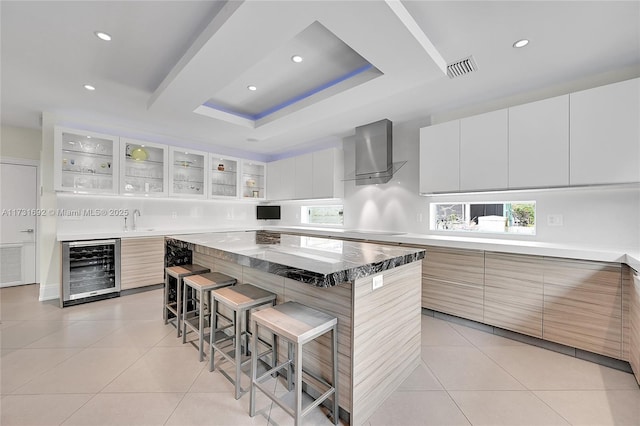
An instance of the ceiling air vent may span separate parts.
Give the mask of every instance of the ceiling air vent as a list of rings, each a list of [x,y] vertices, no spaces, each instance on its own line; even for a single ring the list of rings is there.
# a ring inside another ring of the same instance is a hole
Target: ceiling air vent
[[[468,57],[447,65],[447,75],[451,78],[455,78],[472,72],[477,71],[477,66],[472,56]]]

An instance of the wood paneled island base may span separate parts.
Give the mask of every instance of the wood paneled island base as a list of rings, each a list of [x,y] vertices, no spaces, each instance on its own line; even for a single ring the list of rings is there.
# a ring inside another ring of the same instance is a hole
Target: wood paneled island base
[[[367,263],[358,269],[351,264],[345,268],[346,276],[359,274],[363,276],[326,287],[321,287],[262,270],[267,268],[264,263],[265,255],[253,253],[253,258],[260,258],[260,262],[251,265],[245,254],[237,257],[228,257],[234,249],[222,250],[224,242],[214,244],[191,235],[170,237],[193,244],[193,262],[234,277],[241,283],[249,283],[275,293],[278,302],[295,301],[336,316],[338,320],[339,403],[342,418],[355,426],[364,423],[397,387],[407,378],[420,363],[421,321],[421,274],[424,251],[412,248],[381,246],[375,244],[340,241],[342,253],[323,253],[316,255],[315,263],[321,263],[321,255],[335,268],[340,256],[348,257],[355,250],[362,250]],[[328,381],[331,377],[329,335],[327,335],[305,348],[304,367]],[[388,262],[381,266],[381,259],[371,259],[372,253],[383,247],[382,253],[376,255],[398,260],[398,256],[405,258],[404,262]],[[373,277],[382,276],[383,286],[373,290]],[[297,253],[302,257],[313,256],[307,249]],[[335,245],[336,240],[326,240]],[[286,236],[294,238],[306,238],[297,236]],[[278,260],[283,260],[280,252]],[[365,272],[369,265],[369,273]]]

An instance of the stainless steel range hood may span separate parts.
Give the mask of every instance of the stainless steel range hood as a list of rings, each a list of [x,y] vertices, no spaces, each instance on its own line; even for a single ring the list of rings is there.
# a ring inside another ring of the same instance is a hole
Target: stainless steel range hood
[[[393,164],[392,123],[388,118],[365,125],[356,128],[355,143],[355,177],[356,185],[379,184],[387,183],[392,178],[394,173],[407,161]]]

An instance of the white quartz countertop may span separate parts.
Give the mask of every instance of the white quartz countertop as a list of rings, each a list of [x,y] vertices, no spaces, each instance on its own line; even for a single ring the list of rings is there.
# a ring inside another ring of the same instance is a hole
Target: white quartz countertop
[[[626,263],[640,273],[640,252],[635,252],[631,249],[619,248],[592,247],[566,244],[560,244],[510,239],[467,237],[463,236],[431,235],[386,231],[368,231],[330,228],[290,227],[265,227],[264,229],[285,232],[305,233],[322,236],[348,238],[413,245],[432,246],[502,252],[589,260]]]
[[[197,234],[215,232],[225,232],[259,230],[263,229],[281,232],[289,232],[328,237],[347,238],[368,241],[376,241],[412,245],[433,246],[491,251],[588,260],[625,263],[640,273],[640,251],[635,249],[608,247],[597,247],[567,244],[550,243],[510,239],[439,235],[431,235],[386,231],[364,230],[293,226],[265,226],[255,227],[178,229],[172,228],[144,228],[134,231],[66,232],[57,234],[58,241],[69,241],[114,238],[135,238],[156,236]]]
[[[90,232],[85,231],[81,232],[57,232],[57,240],[61,242],[66,241],[91,240],[98,239],[121,238],[135,238],[159,236],[174,235],[183,235],[216,232],[228,232],[239,231],[256,230],[256,228],[239,227],[231,228],[162,228],[142,228],[135,231],[130,230]]]

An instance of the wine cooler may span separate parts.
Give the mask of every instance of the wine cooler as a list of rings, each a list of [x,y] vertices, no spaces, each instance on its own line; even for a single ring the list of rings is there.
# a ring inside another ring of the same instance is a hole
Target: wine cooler
[[[62,292],[61,305],[64,307],[106,298],[119,296],[120,292],[120,239],[115,239],[103,240],[66,242],[62,242]]]

